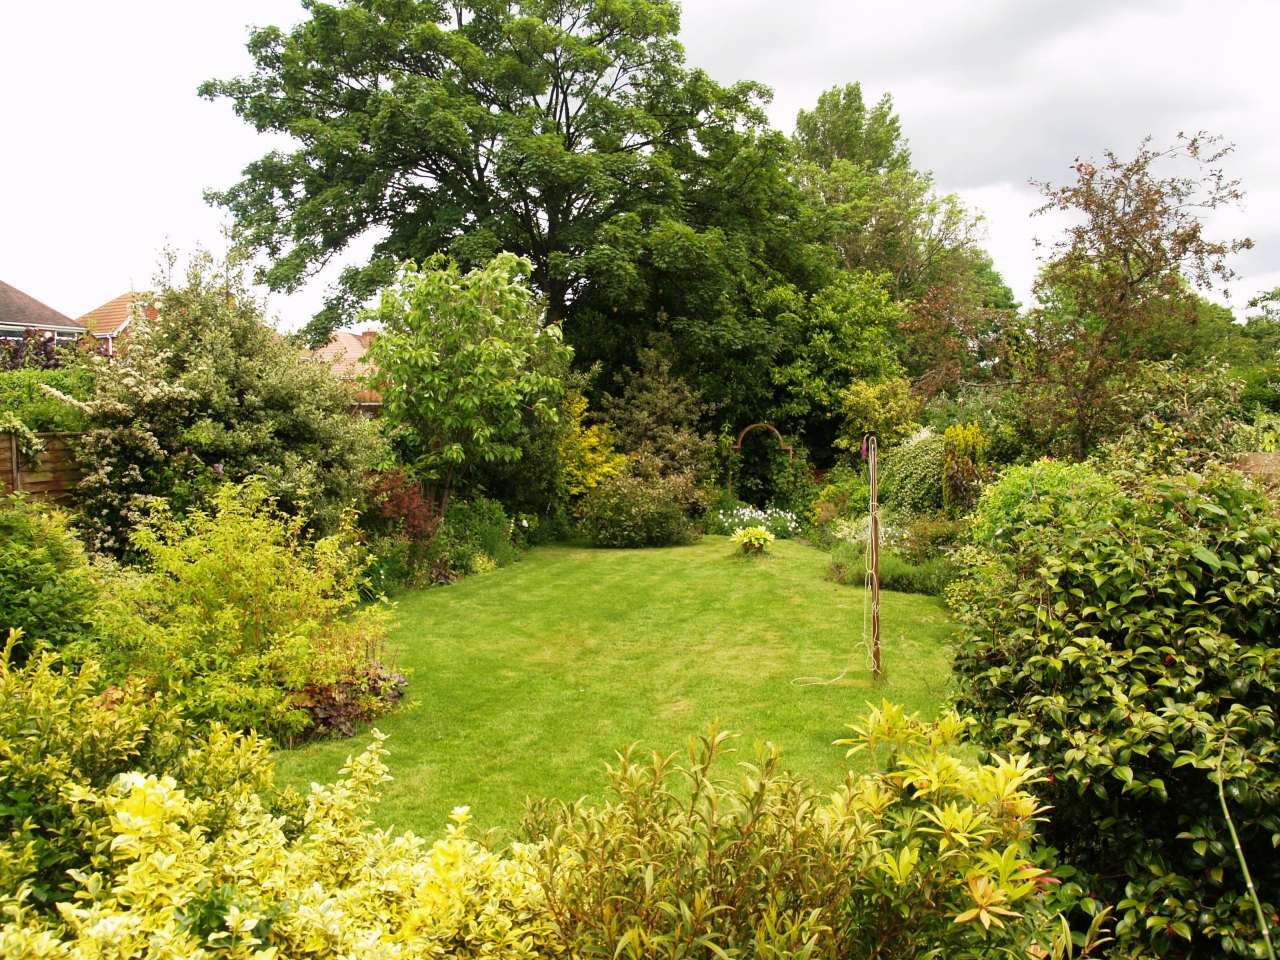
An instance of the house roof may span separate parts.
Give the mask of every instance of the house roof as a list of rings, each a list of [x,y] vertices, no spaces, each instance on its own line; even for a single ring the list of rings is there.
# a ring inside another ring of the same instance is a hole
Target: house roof
[[[76,321],[4,282],[0,280],[0,327],[20,332],[29,329],[59,333],[80,334],[84,328]]]
[[[363,357],[376,334],[375,330],[358,333],[347,331],[335,331],[326,346],[310,352],[310,356],[329,364],[333,373],[344,381],[353,382],[370,371],[371,366]],[[357,402],[364,404],[375,404],[380,402],[380,396],[374,391],[364,388],[356,393]]]
[[[94,335],[100,337],[109,337],[114,336],[127,326],[132,315],[132,309],[135,303],[148,299],[150,295],[131,291],[123,294],[85,314],[76,321],[87,328],[92,323]]]
[[[371,331],[361,334],[348,331],[336,331],[325,346],[312,352],[315,358],[330,363],[334,373],[345,379],[355,378],[368,372],[371,366],[363,359],[371,339]]]

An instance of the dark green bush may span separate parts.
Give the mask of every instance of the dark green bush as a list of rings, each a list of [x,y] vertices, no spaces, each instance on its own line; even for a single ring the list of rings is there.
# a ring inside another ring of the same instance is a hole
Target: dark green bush
[[[630,548],[686,544],[696,538],[696,530],[688,515],[689,503],[697,499],[697,490],[689,474],[643,476],[630,473],[603,481],[586,495],[582,507],[581,527],[584,534],[596,547]]]
[[[82,546],[70,529],[67,516],[28,503],[20,496],[12,495],[0,499],[0,644],[13,628],[24,632],[14,652],[21,662],[41,640],[57,648],[84,635],[89,629],[97,591]]]
[[[437,562],[453,573],[464,574],[508,565],[518,559],[518,553],[512,542],[512,523],[499,502],[480,496],[474,496],[466,501],[456,501],[450,505],[432,544],[432,550]]]
[[[967,631],[955,661],[958,706],[979,720],[978,736],[991,751],[1030,754],[1050,775],[1042,794],[1051,807],[1045,833],[1096,896],[1117,906],[1123,950],[1165,956],[1261,955],[1261,941],[1215,785],[1220,762],[1226,797],[1265,910],[1273,916],[1280,899],[1280,770],[1275,725],[1280,703],[1280,616],[1276,504],[1240,475],[1227,470],[1154,478],[1121,473],[1101,478],[1084,468],[1037,467],[1011,472],[985,496],[976,527],[995,550],[969,549],[963,576],[947,592]]]

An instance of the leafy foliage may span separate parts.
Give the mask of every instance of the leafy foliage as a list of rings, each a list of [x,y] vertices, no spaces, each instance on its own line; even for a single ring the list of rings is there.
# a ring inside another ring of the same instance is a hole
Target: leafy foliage
[[[89,645],[113,680],[145,675],[153,687],[174,697],[193,718],[288,739],[328,730],[312,707],[335,698],[352,702],[356,716],[373,716],[399,697],[402,684],[377,662],[389,618],[378,605],[356,609],[361,569],[349,520],[335,535],[310,542],[304,535],[304,519],[282,515],[261,481],[251,481],[242,486],[226,484],[214,491],[210,510],[194,509],[183,518],[161,515],[134,533],[133,546],[145,563],[144,570],[122,569],[109,579],[99,614],[99,634]]]
[[[865,435],[874,430],[882,447],[890,447],[909,438],[920,428],[916,418],[919,412],[920,402],[911,395],[908,382],[903,378],[880,383],[854,382],[841,395],[842,410],[845,418],[841,438],[837,445],[849,451],[860,449]]]
[[[63,513],[38,508],[14,494],[0,499],[0,637],[7,637],[12,629],[21,631],[22,637],[12,652],[13,662],[21,662],[40,641],[57,648],[77,639],[90,629],[97,590],[82,546],[69,527],[69,518]]]
[[[517,559],[517,551],[512,542],[513,524],[500,503],[480,496],[475,496],[466,501],[456,501],[446,514],[432,551],[437,573],[442,568],[455,574],[484,572],[498,566],[505,566]]]
[[[251,792],[259,793],[268,809],[274,806],[268,744],[254,736],[235,737],[216,725],[198,727],[136,680],[103,689],[104,677],[93,661],[77,666],[62,662],[56,653],[44,650],[19,667],[9,655],[0,660],[0,862],[0,910],[11,924],[19,904],[32,921],[56,919],[55,904],[69,902],[81,883],[68,871],[83,871],[83,877],[116,870],[109,845],[114,833],[109,813],[87,796],[110,788],[118,778],[131,772],[166,777],[202,807],[188,824],[212,843],[228,828],[228,807]],[[0,954],[14,957],[13,932],[10,926],[0,933]]]
[[[56,368],[22,368],[10,370],[0,370],[0,413],[10,413],[32,432],[79,432],[85,425],[83,415],[77,407],[51,394],[43,388],[48,385],[67,397],[80,401],[86,400],[93,394],[96,375],[95,368],[90,360]]]
[[[688,513],[701,507],[703,495],[687,473],[662,474],[660,467],[635,460],[627,473],[598,484],[582,501],[581,531],[595,546],[621,548],[677,545],[691,542],[697,533]]]
[[[998,482],[984,490],[974,516],[971,537],[978,546],[1004,551],[1004,544],[1014,544],[1021,534],[1056,510],[1065,508],[1073,512],[1087,513],[1091,509],[1097,509],[1100,517],[1108,515],[1113,507],[1109,505],[1121,494],[1115,479],[1100,473],[1093,465],[1044,459],[1029,465],[1016,465],[1006,469]]]
[[[548,918],[530,857],[518,847],[502,858],[465,835],[466,810],[458,811],[446,837],[429,847],[421,838],[372,830],[367,815],[387,774],[378,733],[367,751],[349,762],[338,784],[314,787],[305,801],[294,794],[274,795],[268,743],[215,728],[201,735],[175,712],[134,687],[98,697],[91,663],[76,673],[61,672],[47,656],[20,673],[0,662],[0,716],[6,748],[0,759],[0,784],[17,802],[0,814],[13,826],[0,841],[1,954],[9,958],[154,956],[160,943],[165,956],[251,958],[392,951],[405,958],[494,955],[515,958],[559,956],[563,946]]]
[[[347,0],[318,9],[288,35],[274,26],[256,32],[249,44],[257,69],[251,77],[204,84],[204,95],[229,97],[239,115],[259,129],[283,132],[301,141],[296,152],[270,154],[247,167],[245,180],[217,197],[235,215],[241,235],[276,259],[264,278],[276,289],[292,289],[311,270],[373,225],[389,230],[367,265],[346,271],[338,293],[313,328],[321,340],[390,275],[393,263],[445,253],[471,268],[506,250],[530,259],[535,286],[546,299],[552,322],[559,322],[594,280],[621,292],[636,279],[636,248],[664,213],[675,214],[699,178],[681,178],[722,140],[738,140],[736,124],[759,125],[762,89],[750,83],[724,89],[700,72],[686,70],[678,41],[679,7],[664,0],[617,5],[581,0],[569,3],[423,4],[386,8],[370,0]]]
[[[1038,774],[1024,759],[969,767],[950,752],[963,735],[964,723],[954,714],[928,725],[887,704],[855,729],[854,750],[870,748],[884,758],[875,773],[850,777],[830,798],[784,773],[778,748],[764,743],[736,785],[714,779],[713,768],[728,751],[730,736],[714,727],[690,743],[686,764],[656,754],[646,761],[631,747],[609,769],[611,800],[601,807],[559,803],[534,804],[524,824],[549,911],[576,956],[642,957],[719,956],[864,958],[914,956],[933,949],[955,958],[1052,949],[1054,901],[1034,847],[1037,801],[1029,791]]]
[[[1273,640],[1277,626],[1275,541],[1280,531],[1272,502],[1239,474],[1226,470],[1168,476],[1119,473],[1101,478],[1084,467],[1039,464],[1012,471],[986,495],[978,510],[977,537],[999,552],[969,552],[964,576],[947,591],[969,634],[956,651],[957,705],[978,719],[978,737],[990,750],[1029,755],[1050,775],[1042,796],[1052,806],[1046,836],[1083,874],[1082,884],[1118,910],[1120,943],[1130,952],[1253,955],[1261,942],[1219,802],[1217,783],[1220,777],[1265,909],[1272,914],[1280,886],[1280,785],[1274,718],[1280,705],[1280,652]]]
[[[1219,241],[1206,237],[1203,213],[1242,201],[1238,181],[1229,181],[1215,165],[1231,151],[1216,139],[1198,134],[1159,151],[1145,139],[1133,159],[1122,159],[1108,150],[1100,166],[1079,159],[1073,166],[1076,182],[1059,187],[1041,183],[1046,202],[1038,212],[1069,212],[1077,218],[1045,261],[1035,289],[1041,306],[1019,320],[1009,339],[1005,357],[1021,382],[1023,416],[1046,448],[1082,459],[1115,429],[1116,394],[1127,386],[1127,376],[1138,361],[1168,359],[1171,354],[1186,353],[1204,308],[1193,288],[1205,290],[1234,276],[1225,258],[1252,245],[1251,240]],[[1191,168],[1192,176],[1161,176],[1164,166],[1175,163]]]
[[[944,449],[946,459],[943,472],[943,504],[952,515],[966,514],[974,505],[981,491],[986,454],[988,444],[977,421],[967,425],[959,424],[947,428],[944,434]]]
[[[82,407],[88,428],[77,449],[77,459],[86,472],[78,488],[82,526],[93,549],[121,555],[128,549],[130,535],[157,501],[165,499],[176,514],[205,503],[221,482],[259,476],[284,510],[307,517],[314,530],[322,534],[336,530],[346,509],[363,496],[367,472],[383,452],[374,425],[350,413],[351,391],[321,363],[305,362],[301,350],[263,323],[261,305],[254,300],[235,261],[217,267],[207,253],[192,257],[180,286],[163,281],[154,303],[156,319],[140,315],[130,324],[129,348],[111,364],[99,366],[95,392]]]
[[[763,553],[776,538],[768,529],[758,526],[752,527],[743,527],[736,529],[730,537],[730,542],[741,546],[743,554],[756,554]]]
[[[712,409],[703,399],[700,391],[674,373],[669,341],[658,338],[654,344],[638,351],[640,370],[625,369],[616,381],[624,388],[619,397],[604,393],[601,402],[602,415],[611,424],[611,433],[620,452],[648,457],[666,474],[684,472],[697,481],[707,478],[712,470],[716,444],[713,436],[699,432],[699,426]]]
[[[615,450],[610,423],[586,425],[588,400],[578,392],[566,396],[564,408],[567,430],[559,445],[564,491],[571,499],[580,498],[605,480],[619,475],[626,467],[626,456]]]
[[[428,496],[444,513],[455,485],[475,463],[518,460],[523,408],[530,407],[540,414],[555,417],[550,400],[564,389],[557,374],[570,358],[557,327],[543,325],[540,307],[522,280],[530,264],[506,253],[484,265],[464,274],[456,262],[435,258],[420,268],[410,262],[402,268],[395,286],[384,290],[374,317],[385,326],[368,351],[374,370],[370,380],[383,398],[383,420],[402,458],[428,485]]]
[[[944,437],[922,428],[897,447],[882,452],[880,463],[880,501],[905,518],[923,514],[934,514],[943,508],[943,477],[946,461]]]

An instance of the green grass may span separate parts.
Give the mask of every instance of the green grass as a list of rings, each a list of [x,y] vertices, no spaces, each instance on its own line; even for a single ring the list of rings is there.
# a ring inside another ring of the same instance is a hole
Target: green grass
[[[651,750],[676,751],[714,719],[740,735],[738,759],[750,759],[756,740],[779,743],[788,767],[827,786],[840,780],[844,749],[831,745],[870,701],[886,696],[928,716],[936,715],[948,675],[951,626],[939,600],[885,592],[882,598],[884,684],[874,688],[863,651],[852,652],[862,635],[863,590],[824,581],[828,555],[793,542],[779,541],[764,558],[742,558],[723,537],[709,537],[693,546],[635,551],[556,546],[534,549],[520,563],[449,586],[411,593],[400,600],[393,642],[400,666],[412,668],[410,698],[421,705],[383,718],[393,777],[375,814],[378,822],[430,836],[440,833],[451,807],[470,804],[478,826],[515,827],[527,796],[600,797],[603,766],[620,746],[638,740]],[[279,781],[300,785],[331,781],[346,757],[367,739],[322,741],[279,755]],[[835,677],[849,665],[847,678],[833,685],[792,685],[797,676]]]

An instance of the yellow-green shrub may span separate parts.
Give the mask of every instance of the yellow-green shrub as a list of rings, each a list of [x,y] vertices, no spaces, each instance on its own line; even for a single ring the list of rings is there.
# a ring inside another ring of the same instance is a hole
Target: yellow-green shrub
[[[1038,777],[1025,758],[970,766],[951,754],[965,726],[954,714],[928,725],[887,704],[855,729],[861,746],[882,755],[879,771],[848,781],[828,798],[780,772],[778,751],[768,745],[737,790],[711,779],[728,736],[715,731],[698,742],[684,771],[660,757],[643,766],[628,751],[611,774],[616,799],[594,810],[581,803],[536,806],[528,822],[535,841],[499,854],[467,835],[465,809],[438,842],[374,829],[366,817],[387,774],[380,734],[332,786],[314,786],[306,799],[273,794],[266,743],[220,730],[201,736],[173,711],[132,689],[94,695],[95,669],[61,670],[51,653],[20,669],[0,668],[0,789],[40,795],[43,807],[8,813],[0,848],[0,955],[8,960],[125,958],[398,958],[708,957],[805,958],[1064,956],[1056,892],[1045,874],[1048,856],[1034,848],[1038,803],[1028,789]],[[57,864],[36,868],[44,844],[62,851]],[[63,878],[63,888],[47,894],[51,870]]]
[[[391,958],[554,957],[561,952],[527,850],[517,845],[507,857],[497,855],[466,836],[464,810],[445,838],[432,845],[414,836],[373,830],[365,817],[387,772],[380,755],[381,736],[343,771],[346,778],[331,786],[315,786],[299,809],[299,822],[273,815],[268,750],[262,741],[217,731],[203,739],[171,711],[131,692],[93,698],[91,666],[76,675],[59,673],[48,655],[23,671],[3,669],[6,697],[0,704],[6,742],[0,757],[0,784],[12,793],[15,773],[29,783],[40,770],[40,746],[47,726],[62,731],[63,741],[43,741],[51,749],[43,766],[56,780],[43,789],[50,803],[29,816],[28,837],[10,821],[0,851],[0,957],[17,958],[194,957],[256,958],[343,957]],[[76,899],[61,898],[54,910],[31,865],[49,836],[65,851],[57,866]],[[110,758],[90,775],[77,760]],[[150,736],[172,756],[159,763]]]
[[[573,392],[567,395],[562,405],[561,413],[566,429],[559,442],[562,477],[565,493],[572,498],[580,498],[605,480],[620,475],[627,465],[627,457],[615,450],[608,426],[599,424],[584,426],[588,403],[580,393]]]
[[[45,650],[20,667],[7,656],[0,660],[0,907],[14,891],[23,890],[29,911],[51,913],[55,903],[69,899],[77,886],[67,872],[107,869],[112,835],[107,812],[80,800],[83,793],[107,790],[117,777],[130,772],[170,778],[192,798],[206,803],[195,822],[212,838],[225,828],[227,807],[254,792],[272,803],[268,744],[255,737],[234,736],[216,725],[201,729],[182,717],[176,707],[157,699],[137,682],[105,689],[98,665],[90,660],[78,669],[65,665],[55,652]]]
[[[303,518],[282,515],[263,483],[253,479],[243,484],[224,484],[212,495],[210,510],[194,509],[181,519],[161,514],[135,532],[132,545],[144,560],[144,568],[120,570],[109,577],[99,615],[99,637],[87,645],[113,679],[141,676],[156,690],[172,693],[190,716],[274,736],[293,737],[329,727],[351,732],[350,719],[375,713],[386,699],[396,697],[403,679],[385,672],[377,659],[389,623],[386,609],[376,604],[359,609],[357,588],[362,567],[348,519],[336,535],[312,541],[305,536]]]
[[[1064,945],[1056,880],[1047,877],[1048,854],[1036,848],[1036,818],[1043,811],[1029,788],[1040,778],[1025,758],[969,766],[952,753],[966,726],[955,713],[929,725],[886,703],[855,730],[858,750],[868,748],[883,755],[878,772],[850,778],[828,798],[783,772],[778,749],[764,744],[736,788],[712,777],[729,736],[715,729],[690,744],[688,766],[656,754],[646,764],[628,749],[610,771],[612,799],[602,807],[547,802],[531,806],[525,828],[552,914],[576,957],[735,957],[784,958],[1015,957],[1060,955]]]

